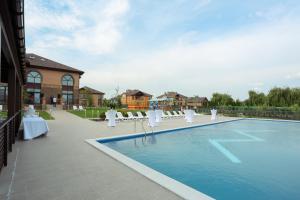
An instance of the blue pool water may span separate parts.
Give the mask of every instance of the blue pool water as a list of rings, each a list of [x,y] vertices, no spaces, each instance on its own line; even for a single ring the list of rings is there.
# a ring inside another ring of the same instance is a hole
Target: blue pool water
[[[256,120],[241,120],[237,121],[180,130],[158,134],[146,137],[142,137],[105,142],[101,143],[137,161],[212,197],[221,200],[230,199],[253,200],[263,199],[282,200],[292,199],[296,200],[300,200],[300,123]]]

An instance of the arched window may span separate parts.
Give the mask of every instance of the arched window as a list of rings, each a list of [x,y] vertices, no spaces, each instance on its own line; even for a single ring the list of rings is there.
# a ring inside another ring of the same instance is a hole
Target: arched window
[[[64,75],[66,76],[63,76],[62,81],[62,85],[65,86],[73,86],[73,80],[72,76],[68,75]]]
[[[74,80],[72,76],[67,74],[62,77],[62,94],[63,102],[68,105],[73,104],[73,90]]]
[[[26,86],[28,95],[28,99],[27,99],[29,104],[40,104],[41,98],[40,99],[41,91],[41,86],[42,78],[40,73],[36,71],[30,71],[27,75],[27,79]]]
[[[28,73],[27,76],[27,83],[39,83],[40,85],[41,81],[41,77],[40,73],[39,73],[35,71],[32,71]]]

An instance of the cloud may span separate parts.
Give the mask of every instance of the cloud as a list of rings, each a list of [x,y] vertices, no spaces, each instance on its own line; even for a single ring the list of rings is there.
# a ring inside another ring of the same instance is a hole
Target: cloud
[[[29,50],[40,51],[52,49],[56,49],[57,47],[88,52],[92,54],[107,54],[113,52],[122,38],[122,28],[124,24],[124,17],[129,9],[129,2],[126,0],[112,0],[107,2],[91,1],[70,1],[70,0],[62,2],[56,1],[52,4],[57,5],[54,10],[47,4],[40,0],[28,0],[26,7],[26,30],[31,37],[32,42],[29,46]]]
[[[300,72],[297,72],[293,74],[289,74],[285,76],[286,79],[293,80],[300,80]]]
[[[300,34],[299,19],[294,19],[288,20],[284,19],[275,23],[263,23],[233,31],[229,34],[203,41],[194,41],[196,32],[184,35],[184,41],[181,36],[174,43],[163,49],[145,53],[136,53],[121,63],[112,65],[104,70],[100,68],[91,72],[87,72],[83,82],[88,82],[94,85],[101,85],[109,89],[112,88],[111,85],[120,85],[121,89],[132,88],[141,88],[153,93],[159,94],[166,90],[177,90],[181,91],[187,95],[192,95],[196,94],[210,96],[212,91],[227,92],[240,97],[245,97],[249,89],[255,88],[260,91],[269,86],[271,82],[280,84],[283,75],[290,71],[298,70],[300,62],[299,57],[296,52],[300,52]],[[101,74],[107,78],[97,79],[97,74]]]

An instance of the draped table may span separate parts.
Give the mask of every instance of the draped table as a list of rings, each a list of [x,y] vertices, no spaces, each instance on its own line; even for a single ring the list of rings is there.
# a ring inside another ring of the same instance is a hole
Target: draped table
[[[23,117],[22,122],[23,122],[24,130],[24,139],[27,140],[32,139],[44,134],[47,134],[49,130],[47,123],[43,118],[36,116],[26,116],[28,117]]]

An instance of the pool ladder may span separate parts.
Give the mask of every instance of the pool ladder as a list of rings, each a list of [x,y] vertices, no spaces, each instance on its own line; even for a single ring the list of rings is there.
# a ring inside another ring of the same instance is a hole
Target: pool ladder
[[[148,134],[145,127],[144,126],[144,121],[143,118],[141,121],[141,125],[144,131],[144,137],[147,137],[147,133]],[[153,129],[150,125],[151,132],[153,135]]]

